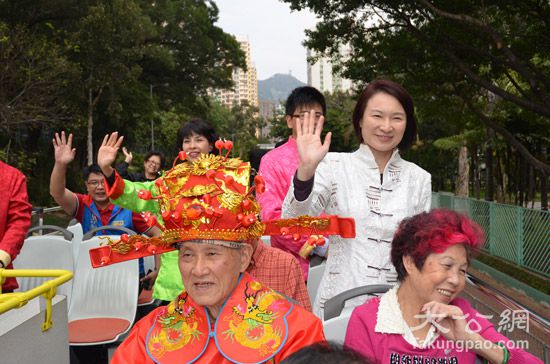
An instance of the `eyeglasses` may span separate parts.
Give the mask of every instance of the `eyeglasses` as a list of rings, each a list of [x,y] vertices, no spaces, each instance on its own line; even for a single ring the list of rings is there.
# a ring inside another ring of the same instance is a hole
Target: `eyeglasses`
[[[297,114],[293,114],[292,117],[294,118],[298,118],[303,121],[304,120],[305,120],[307,114],[309,114],[309,112],[308,111],[304,111]],[[319,112],[316,112],[315,114],[315,118],[316,120],[320,119],[321,116],[323,116],[323,114]]]
[[[104,181],[103,179],[99,180],[95,180],[87,181],[87,185],[93,188],[97,188],[98,186],[103,185]]]
[[[160,163],[156,162],[152,160],[147,160],[146,162],[154,166],[160,166]]]

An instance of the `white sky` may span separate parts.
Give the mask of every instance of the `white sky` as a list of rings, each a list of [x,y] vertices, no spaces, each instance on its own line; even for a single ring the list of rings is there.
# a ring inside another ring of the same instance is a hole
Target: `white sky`
[[[214,0],[219,9],[219,20],[217,24],[226,32],[234,35],[238,38],[248,39],[251,45],[252,58],[257,70],[258,80],[265,80],[276,73],[291,74],[306,84],[307,78],[306,49],[301,45],[305,38],[304,29],[313,28],[316,22],[314,14],[308,11],[291,12],[288,4],[275,0]]]

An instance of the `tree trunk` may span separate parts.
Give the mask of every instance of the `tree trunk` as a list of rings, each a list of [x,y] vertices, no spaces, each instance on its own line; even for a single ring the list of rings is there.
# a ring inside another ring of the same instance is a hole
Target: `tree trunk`
[[[477,159],[477,146],[475,146],[471,155],[470,162],[470,171],[471,169],[470,178],[470,182],[473,189],[473,196],[478,199],[478,195],[477,184],[478,177],[477,172],[478,174],[477,164],[478,160]]]
[[[505,183],[505,177],[502,172],[502,166],[501,159],[498,153],[496,153],[496,158],[493,159],[493,163],[494,167],[493,171],[494,175],[494,180],[496,183],[494,191],[496,196],[494,197],[498,203],[505,203],[505,197],[503,188]]]
[[[518,183],[519,197],[518,205],[523,207],[525,199],[524,200],[525,194],[524,195],[525,187],[525,163],[522,157],[519,160],[519,169],[518,167],[519,173],[519,179]]]
[[[505,191],[507,195],[507,201],[511,202],[514,200],[513,195],[513,189],[515,182],[515,176],[513,172],[515,170],[512,168],[513,160],[514,160],[510,145],[506,145],[506,150],[505,164],[504,168],[505,172],[508,177],[507,187]]]
[[[472,159],[473,173],[473,178],[474,178],[473,182],[475,198],[479,200],[480,198],[480,188],[481,190],[480,181],[480,170],[478,154],[478,148],[476,145],[475,152]]]
[[[87,165],[91,165],[93,162],[93,141],[92,137],[93,121],[93,110],[94,108],[92,94],[92,90],[93,89],[89,88],[88,97],[88,111],[87,134]]]
[[[547,211],[548,211],[548,176],[544,173],[542,171],[541,176],[541,209]]]
[[[93,114],[96,106],[101,96],[104,87],[100,87],[95,97],[93,97],[93,92],[92,88],[89,88],[88,97],[88,112],[87,135],[87,161],[88,165],[92,164],[93,162]]]
[[[534,170],[532,166],[530,164],[529,169],[529,186],[528,190],[529,198],[531,202],[531,208],[534,208],[534,204],[536,196],[536,187]]]
[[[494,201],[493,171],[493,159],[492,140],[494,140],[495,132],[491,129],[487,127],[487,144],[485,152],[486,166],[486,191],[485,200],[490,201]]]
[[[462,145],[459,149],[458,164],[458,176],[455,193],[458,196],[465,197],[469,197],[469,172],[468,153],[468,149],[466,145]]]

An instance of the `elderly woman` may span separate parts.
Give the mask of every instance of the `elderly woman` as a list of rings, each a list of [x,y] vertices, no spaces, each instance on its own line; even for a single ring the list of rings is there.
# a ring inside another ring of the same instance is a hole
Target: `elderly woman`
[[[160,226],[163,231],[160,237],[149,238],[138,235],[126,236],[90,252],[94,267],[178,249],[176,253],[180,275],[185,287],[169,304],[158,308],[138,322],[115,353],[112,363],[248,363],[279,362],[304,346],[325,341],[320,320],[290,299],[266,285],[265,281],[247,271],[254,256],[255,244],[263,233],[330,234],[338,232],[340,225],[325,218],[291,221],[260,222],[259,217],[260,208],[249,186],[250,165],[235,158],[226,158],[221,148],[231,149],[231,142],[215,142],[220,154],[202,155],[191,164],[183,163],[177,164],[156,182],[158,192],[154,199],[148,191],[138,191],[139,196],[145,202],[154,202],[163,221],[158,221],[151,213],[145,216],[149,224]],[[271,268],[270,273],[276,275],[279,271],[281,281],[290,279],[288,272]],[[266,261],[257,260],[256,274],[270,267]],[[287,254],[295,263],[294,274],[301,280],[301,272],[294,258]],[[262,178],[257,176],[255,189],[263,190]],[[273,259],[283,262],[276,254],[266,253]]]
[[[315,314],[322,316],[325,301],[340,293],[362,285],[382,283],[395,283],[397,274],[390,260],[390,243],[397,226],[403,218],[429,209],[431,201],[431,176],[420,167],[401,158],[399,152],[407,149],[414,143],[417,129],[412,98],[402,86],[389,80],[375,80],[365,88],[358,99],[352,118],[356,135],[360,143],[359,149],[352,153],[328,153],[331,133],[327,133],[323,144],[321,139],[324,117],[317,119],[313,109],[307,117],[297,119],[297,133],[296,140],[299,157],[299,164],[291,187],[286,195],[282,210],[282,217],[294,217],[306,214],[316,216],[323,212],[330,215],[349,216],[356,219],[357,235],[354,239],[331,238],[326,269],[316,298],[312,297]],[[348,303],[355,306],[362,304],[363,299],[354,299]]]
[[[105,137],[103,142],[98,152],[98,164],[106,178],[105,180],[107,193],[113,203],[129,210],[139,212],[151,211],[161,221],[161,216],[157,214],[158,208],[153,204],[146,206],[137,197],[136,191],[144,189],[150,191],[154,195],[158,194],[155,181],[141,182],[134,182],[121,178],[112,167],[123,139],[116,132]],[[176,138],[177,147],[184,155],[187,163],[191,163],[196,160],[202,155],[210,153],[214,149],[214,144],[218,137],[213,127],[207,122],[201,119],[195,118],[183,124],[178,131]],[[182,290],[183,286],[178,269],[178,260],[176,252],[169,252],[156,259],[156,269],[142,279],[146,287],[154,284],[153,297],[167,303],[176,297]]]
[[[474,363],[477,355],[492,363],[543,363],[529,354],[513,347],[508,339],[496,331],[492,324],[458,295],[464,290],[467,271],[473,251],[482,245],[483,235],[479,226],[464,216],[450,210],[433,210],[428,213],[422,213],[402,221],[393,239],[391,253],[392,261],[397,269],[399,284],[379,298],[373,298],[353,311],[346,333],[345,346],[359,352],[376,363],[433,363]]]

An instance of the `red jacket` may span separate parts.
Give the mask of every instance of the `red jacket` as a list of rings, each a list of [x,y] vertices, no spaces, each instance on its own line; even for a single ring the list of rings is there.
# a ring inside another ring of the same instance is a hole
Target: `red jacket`
[[[31,223],[31,206],[28,200],[26,181],[26,177],[18,170],[0,161],[0,175],[2,179],[2,186],[0,189],[0,261],[9,269],[13,268],[12,263],[21,250],[28,229]],[[2,286],[2,291],[11,290],[18,288],[15,278],[8,278]]]

